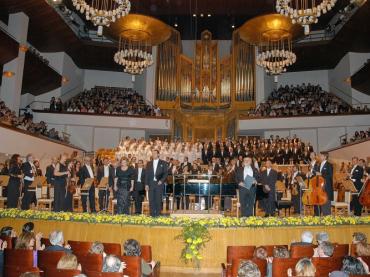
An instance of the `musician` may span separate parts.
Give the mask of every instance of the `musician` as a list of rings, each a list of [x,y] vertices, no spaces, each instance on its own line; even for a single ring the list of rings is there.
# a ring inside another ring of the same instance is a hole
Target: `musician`
[[[285,147],[283,151],[282,157],[283,159],[283,164],[289,164],[290,162],[290,161],[292,154],[289,148],[287,147]]]
[[[152,156],[153,160],[147,163],[145,175],[145,183],[146,187],[149,191],[149,195],[150,211],[151,216],[159,216],[161,212],[162,201],[162,197],[164,189],[164,183],[167,179],[168,173],[167,165],[165,161],[159,159],[159,150],[152,150]]]
[[[8,184],[7,199],[7,208],[16,208],[18,207],[18,203],[21,192],[22,181],[23,177],[21,168],[22,162],[22,160],[19,154],[13,154],[10,160],[9,167],[9,174],[10,176]]]
[[[191,168],[191,164],[188,160],[188,157],[184,157],[184,160],[182,164],[181,162],[180,171],[183,171],[184,169],[184,167],[188,167],[189,171]]]
[[[296,164],[291,168],[291,172],[289,180],[289,187],[291,188],[292,194],[292,202],[294,209],[294,213],[299,214],[301,213],[302,203],[302,189],[299,183],[298,182],[297,177],[302,177],[300,178],[305,179],[305,176],[301,173],[299,169],[299,165]]]
[[[100,183],[103,178],[108,178],[108,183],[106,188],[99,188],[98,196],[99,198],[99,210],[101,211],[108,208],[108,203],[110,195],[110,192],[113,188],[115,175],[114,174],[114,169],[109,163],[109,159],[106,157],[104,157],[102,165],[98,167],[97,174],[97,180],[99,185]]]
[[[236,175],[236,181],[239,186],[239,199],[241,207],[241,217],[253,216],[253,209],[255,201],[256,195],[256,187],[257,183],[260,178],[258,170],[253,166],[251,157],[245,157],[243,160],[243,167],[237,168]],[[247,174],[255,179],[254,183],[250,189],[244,187]]]
[[[358,192],[360,192],[363,186],[362,180],[364,175],[364,167],[360,166],[358,157],[353,157],[352,160],[352,168],[350,172],[350,178],[353,182]],[[362,210],[362,206],[359,201],[359,196],[360,195],[354,194],[352,199],[351,208],[353,209],[355,217],[356,216],[361,216]]]
[[[324,189],[327,194],[328,200],[325,204],[321,206],[321,211],[324,216],[332,214],[331,213],[331,201],[333,201],[333,166],[327,161],[328,157],[328,153],[326,152],[321,152],[320,154],[320,158],[321,162],[319,172],[316,173],[316,175],[321,175],[325,180],[325,182]],[[320,215],[320,209],[319,207],[315,207],[315,215]]]
[[[120,166],[116,170],[114,185],[114,190],[116,191],[117,203],[117,214],[124,214],[129,215],[130,211],[130,194],[134,189],[135,172],[133,168],[129,166],[127,159],[123,157],[120,162]]]
[[[70,173],[68,170],[67,163],[66,165],[67,156],[64,154],[62,154],[59,159],[59,163],[56,164],[53,175],[54,175],[54,211],[57,212],[64,211],[65,209],[64,204],[65,206],[65,201],[67,182],[67,178],[70,177]]]
[[[54,184],[54,172],[57,162],[57,158],[53,157],[52,159],[51,157],[51,164],[46,168],[46,172],[45,176],[47,180],[47,184],[55,185]]]
[[[307,172],[306,176],[307,178],[311,178],[311,177],[316,175],[317,174],[315,173],[320,171],[320,166],[317,161],[316,153],[315,152],[311,152],[310,155],[310,167],[309,165],[310,170]]]
[[[217,175],[218,174],[220,170],[220,166],[217,162],[217,161],[216,157],[212,157],[211,162],[212,163],[210,163],[212,167],[213,175]]]
[[[143,160],[139,160],[137,165],[139,165],[135,169],[135,180],[134,184],[133,197],[135,201],[135,212],[136,214],[140,214],[142,210],[142,204],[145,193],[145,172]]]
[[[230,157],[229,154],[229,153],[226,148],[222,145],[220,149],[220,154],[221,164],[224,164],[225,163],[225,159]]]
[[[36,171],[36,176],[43,176],[42,171],[40,167],[40,163],[39,160],[35,160],[34,163],[34,164]]]
[[[276,170],[272,169],[272,163],[269,159],[266,162],[266,170],[262,171],[261,176],[261,184],[264,186],[268,186],[268,188],[263,190],[267,195],[267,197],[263,198],[263,204],[265,211],[265,217],[272,216],[274,215],[276,207],[276,183],[278,178],[278,174]]]
[[[81,167],[79,175],[80,175],[79,182],[81,188],[83,187],[87,178],[94,178],[94,173],[91,160],[87,155],[84,159],[84,165]],[[96,212],[95,205],[95,188],[94,184],[92,184],[88,192],[89,197],[90,211],[90,212],[94,213]],[[81,195],[81,199],[83,210],[83,212],[87,212],[87,195]]]
[[[22,210],[26,210],[30,208],[30,204],[34,202],[35,202],[35,192],[30,190],[29,188],[33,182],[36,175],[36,169],[33,163],[34,162],[34,158],[32,154],[28,154],[26,157],[26,162],[23,163],[21,168],[24,176],[24,186],[23,190],[24,192],[22,200],[21,208]]]

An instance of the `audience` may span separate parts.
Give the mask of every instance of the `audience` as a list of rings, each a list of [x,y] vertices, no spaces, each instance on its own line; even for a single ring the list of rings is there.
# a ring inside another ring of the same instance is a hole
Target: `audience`
[[[303,258],[299,260],[295,267],[295,272],[293,275],[292,269],[288,269],[288,276],[305,277],[315,277],[316,269],[311,260],[307,258]]]
[[[308,231],[304,231],[301,235],[301,241],[299,242],[292,242],[291,245],[312,245],[313,240],[313,236],[312,232]]]
[[[104,259],[103,263],[103,267],[102,272],[118,272],[122,273],[123,271],[126,267],[125,263],[120,261],[119,257],[118,257],[114,255],[107,255]]]
[[[51,244],[51,246],[46,247],[45,251],[63,251],[67,253],[72,253],[72,251],[69,245],[68,244],[64,245],[64,239],[63,232],[61,231],[53,231],[49,236],[49,240]]]
[[[104,258],[106,255],[106,253],[104,251],[104,247],[103,243],[99,242],[95,241],[97,242],[93,242],[93,243],[90,249],[89,248],[89,253],[92,254],[99,254],[103,255]]]
[[[365,106],[362,111],[360,108],[354,109],[344,101],[333,94],[323,90],[320,85],[303,84],[302,85],[290,86],[286,85],[285,87],[281,86],[279,88],[272,91],[266,102],[262,103],[253,111],[249,113],[249,116],[256,117],[278,117],[289,116],[329,114],[343,114],[363,112],[368,112],[368,108]]]
[[[367,241],[367,237],[366,234],[365,234],[361,232],[356,232],[353,234],[353,238],[352,243],[354,244],[361,243],[365,243],[366,245]]]
[[[267,251],[265,247],[259,246],[261,247],[257,247],[254,252],[253,256],[254,258],[266,260],[267,258]]]
[[[318,232],[316,235],[316,240],[318,244],[320,244],[324,242],[329,242],[329,236],[327,232]]]
[[[130,239],[126,241],[123,246],[124,250],[124,255],[127,256],[141,256],[141,248],[139,242],[133,239]],[[151,261],[149,264],[142,259],[141,262],[142,274],[143,276],[147,276],[151,274],[153,272],[153,268],[156,266],[156,262],[155,261]]]
[[[58,106],[59,100],[55,102],[55,98],[50,101],[50,111],[62,111],[67,112],[82,113],[101,114],[124,115],[153,116],[162,116],[159,108],[155,106],[153,107],[145,103],[144,97],[132,89],[130,88],[100,87],[96,87],[89,90],[85,90],[65,103],[60,110]]]
[[[324,241],[320,243],[317,248],[314,249],[314,253],[313,257],[332,257],[332,256],[334,252],[334,245],[331,243],[327,241]]]
[[[57,269],[64,269],[77,270],[81,270],[81,265],[79,264],[76,256],[72,254],[68,253],[67,254],[61,257],[57,264]]]
[[[238,270],[238,277],[261,277],[261,274],[259,269],[257,265],[251,261],[249,260],[243,260],[245,261],[241,261]]]
[[[352,137],[348,141],[347,137],[343,138],[341,142],[342,145],[349,144],[347,143],[352,143],[358,141],[360,141],[366,139],[370,137],[370,128],[367,130],[356,131]]]

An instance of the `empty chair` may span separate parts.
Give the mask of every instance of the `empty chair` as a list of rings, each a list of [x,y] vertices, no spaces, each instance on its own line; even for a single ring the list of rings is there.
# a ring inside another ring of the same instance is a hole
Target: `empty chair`
[[[32,250],[14,249],[5,249],[4,258],[4,265],[6,266],[21,267],[30,268],[34,267],[33,251]],[[20,262],[21,260],[21,264],[20,266]]]
[[[117,256],[121,256],[121,245],[118,243],[103,243],[104,248],[104,252],[107,254],[115,255]]]
[[[291,245],[290,251],[291,253],[291,258],[302,258],[307,257],[309,258],[313,256],[314,252],[314,246],[312,245]]]
[[[342,257],[331,257],[327,258],[312,258],[312,262],[314,265],[316,269],[316,276],[319,277],[324,276],[328,276],[330,272],[336,271],[340,271],[342,267]]]
[[[267,272],[267,261],[262,259],[252,258],[254,259],[249,259],[254,263],[255,263],[259,269],[261,274],[261,276],[266,276]],[[241,261],[245,260],[247,259],[234,259],[232,260],[231,271],[231,275],[229,276],[236,277],[238,276],[238,271]]]
[[[87,254],[93,243],[92,242],[76,241],[68,241],[68,243],[71,247],[72,250],[74,254],[79,253],[85,253]]]
[[[80,253],[78,252],[74,254],[78,257],[77,258],[78,262],[80,263],[82,268],[83,272],[92,271],[101,271],[103,266],[103,255],[99,254]]]
[[[335,244],[334,247],[334,251],[332,257],[343,257],[349,254],[349,245],[347,244]]]
[[[34,267],[16,266],[5,266],[4,269],[4,276],[9,277],[19,277],[22,273],[29,272],[40,272],[40,270],[39,269]]]
[[[45,271],[45,276],[48,277],[73,277],[80,274],[81,272],[80,270],[70,269],[47,269],[49,270]]]
[[[266,249],[268,258],[269,257],[272,257],[273,255],[273,251],[275,247],[284,247],[288,249],[288,245],[262,245],[262,247],[264,247]]]
[[[141,245],[141,257],[148,263],[150,263],[152,260],[152,250],[150,245]]]
[[[296,264],[300,259],[301,258],[275,258],[273,259],[272,268],[272,276],[275,277],[286,277],[287,275],[287,271],[290,267],[294,273],[294,269]]]
[[[63,257],[66,253],[62,251],[38,251],[38,266],[41,270],[46,271],[48,270],[46,269],[54,269],[57,267],[58,261],[59,261],[61,257]]]
[[[126,264],[126,268],[125,268],[123,273],[131,277],[141,277],[142,272],[141,269],[141,259],[143,258],[136,256],[121,256],[121,261],[125,262]]]
[[[123,275],[123,273],[119,273],[105,272],[88,271],[87,273],[86,271],[87,276],[90,277],[122,277]]]

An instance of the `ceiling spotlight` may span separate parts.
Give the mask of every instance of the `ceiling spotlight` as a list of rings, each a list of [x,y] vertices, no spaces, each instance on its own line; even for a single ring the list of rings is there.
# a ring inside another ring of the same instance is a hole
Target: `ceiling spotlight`
[[[178,27],[178,24],[176,23],[175,22],[174,27]]]
[[[233,28],[234,30],[235,26],[234,24],[230,26],[232,27],[230,28]]]
[[[193,17],[196,17],[196,14],[193,14]]]
[[[211,14],[208,14],[208,17],[211,17]]]
[[[202,13],[201,12],[200,17],[204,17],[204,14]]]

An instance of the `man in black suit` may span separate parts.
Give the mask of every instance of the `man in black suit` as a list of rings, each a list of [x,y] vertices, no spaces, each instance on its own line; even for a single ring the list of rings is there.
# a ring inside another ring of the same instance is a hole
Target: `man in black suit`
[[[188,160],[188,157],[184,157],[184,161],[185,162],[181,163],[180,169],[182,173],[183,172],[185,167],[187,167],[190,172],[191,170],[191,164]]]
[[[111,192],[113,188],[115,175],[114,173],[114,169],[113,167],[109,165],[109,160],[106,156],[103,160],[103,165],[99,166],[97,172],[97,180],[99,185],[101,181],[104,178],[108,178],[108,183],[106,188],[99,188],[99,196],[98,194],[99,200],[99,210],[101,211],[108,208],[108,203],[110,195],[110,191]]]
[[[236,172],[235,179],[236,177],[236,182],[239,186],[239,200],[240,204],[241,216],[244,217],[253,216],[253,211],[256,195],[256,188],[257,182],[261,179],[258,170],[253,166],[251,157],[245,157],[243,160],[243,167],[239,167]],[[248,175],[255,179],[254,183],[250,189],[245,187],[245,181]]]
[[[278,178],[278,174],[276,170],[272,169],[272,163],[269,159],[266,162],[266,170],[264,170],[261,174],[261,184],[267,188],[263,191],[268,194],[266,195],[268,196],[263,199],[263,204],[265,211],[265,216],[273,216],[275,212],[276,204],[276,182]]]
[[[145,193],[145,169],[143,168],[144,164],[143,165],[143,160],[139,160],[137,164],[137,168],[135,168],[135,179],[134,186],[133,197],[135,201],[135,213],[137,214],[141,214],[143,198]]]
[[[331,201],[333,201],[333,166],[328,161],[328,153],[323,151],[320,155],[321,164],[320,165],[319,172],[316,172],[316,175],[321,175],[325,180],[325,182],[324,189],[327,194],[328,198],[328,200],[324,205],[320,206],[315,206],[314,209],[315,215],[318,216],[320,215],[320,211],[321,209],[321,213],[325,216],[331,214]]]
[[[152,152],[152,156],[153,160],[147,163],[146,170],[145,179],[145,183],[146,189],[149,189],[149,194],[150,214],[155,217],[159,216],[161,212],[162,200],[163,193],[164,189],[164,184],[166,181],[168,175],[168,171],[167,164],[165,161],[159,159],[159,151],[155,149]]]
[[[79,170],[81,171],[80,176],[79,183],[81,186],[81,189],[85,183],[86,178],[94,178],[94,172],[91,163],[91,158],[86,156],[84,159],[84,164],[82,168]],[[96,213],[95,206],[95,188],[93,184],[88,191],[89,198],[90,210],[92,213]],[[81,195],[81,199],[83,210],[83,212],[87,212],[87,195]],[[87,191],[81,191],[81,193],[87,193]]]
[[[362,188],[363,184],[362,181],[364,174],[364,169],[363,167],[359,165],[359,161],[357,157],[353,157],[352,160],[352,164],[353,166],[350,173],[350,178],[353,182],[358,192],[360,192]],[[362,210],[362,206],[359,201],[359,195],[353,195],[351,206],[352,210],[353,209],[355,217],[356,216],[361,216]]]
[[[212,166],[212,171],[213,173],[211,174],[216,175],[218,174],[220,170],[220,166],[217,162],[217,158],[216,157],[212,157],[210,165]]]
[[[27,210],[30,208],[30,204],[34,201],[35,197],[35,190],[33,190],[29,188],[33,182],[35,177],[36,169],[33,163],[34,159],[33,155],[29,153],[26,157],[26,162],[23,163],[21,167],[22,172],[24,175],[24,186],[23,191],[24,189],[24,194],[22,199],[21,208],[23,210]]]
[[[222,145],[220,149],[220,153],[221,163],[223,166],[225,163],[225,159],[229,157],[229,153],[227,149]]]

